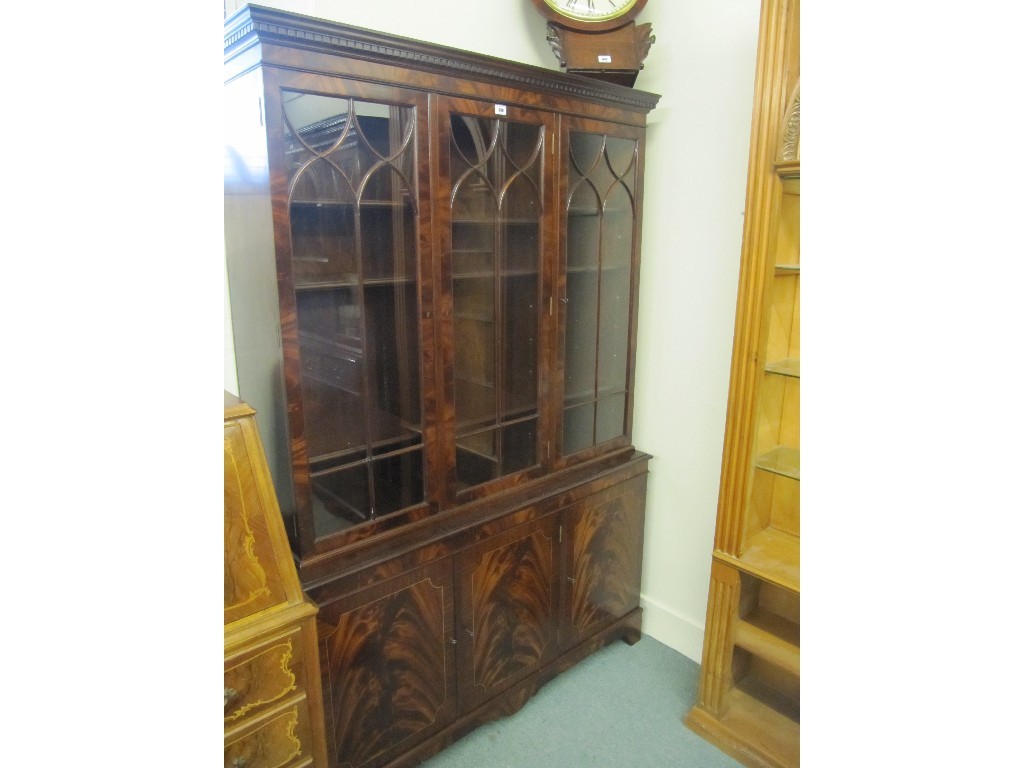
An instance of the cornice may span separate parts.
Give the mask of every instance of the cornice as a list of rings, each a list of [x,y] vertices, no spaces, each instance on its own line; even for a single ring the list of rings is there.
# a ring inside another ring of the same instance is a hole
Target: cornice
[[[225,62],[260,43],[276,43],[350,57],[398,65],[453,76],[545,91],[565,96],[585,98],[645,112],[654,108],[661,96],[652,93],[474,53],[260,6],[247,5],[225,21]]]

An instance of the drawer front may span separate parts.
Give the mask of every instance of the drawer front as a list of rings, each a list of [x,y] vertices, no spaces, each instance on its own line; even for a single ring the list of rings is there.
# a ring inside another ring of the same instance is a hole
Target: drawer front
[[[305,692],[306,668],[300,629],[296,628],[288,634],[233,655],[225,660],[224,684],[225,688],[224,724],[226,728],[236,726],[246,718],[255,717],[297,692]]]
[[[225,738],[224,759],[224,768],[296,768],[309,763],[312,754],[307,700],[303,697],[268,717],[254,729],[245,729],[243,734]]]

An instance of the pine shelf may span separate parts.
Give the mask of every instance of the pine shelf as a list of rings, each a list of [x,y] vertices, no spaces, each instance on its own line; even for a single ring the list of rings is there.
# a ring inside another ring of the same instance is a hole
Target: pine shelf
[[[767,611],[758,609],[738,622],[735,631],[735,641],[736,645],[792,674],[798,675],[800,670],[799,625]]]

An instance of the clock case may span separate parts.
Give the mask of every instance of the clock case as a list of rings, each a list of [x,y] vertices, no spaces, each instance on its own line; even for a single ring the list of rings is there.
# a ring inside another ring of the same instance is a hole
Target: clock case
[[[646,4],[647,0],[639,0],[616,17],[591,20],[577,18],[561,13],[542,0],[533,0],[533,4],[548,21],[547,40],[560,64],[567,72],[632,88],[655,39],[651,23],[637,25],[634,20]]]

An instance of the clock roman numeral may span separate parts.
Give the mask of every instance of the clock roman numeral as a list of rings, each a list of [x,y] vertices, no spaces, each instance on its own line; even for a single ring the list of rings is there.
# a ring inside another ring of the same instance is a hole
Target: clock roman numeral
[[[630,0],[601,0],[601,5],[605,7],[604,12],[598,9],[598,0],[586,0],[584,9],[582,0],[556,0],[557,4],[566,12],[579,14],[583,16],[598,16],[605,15],[616,12],[625,7],[631,5]]]

